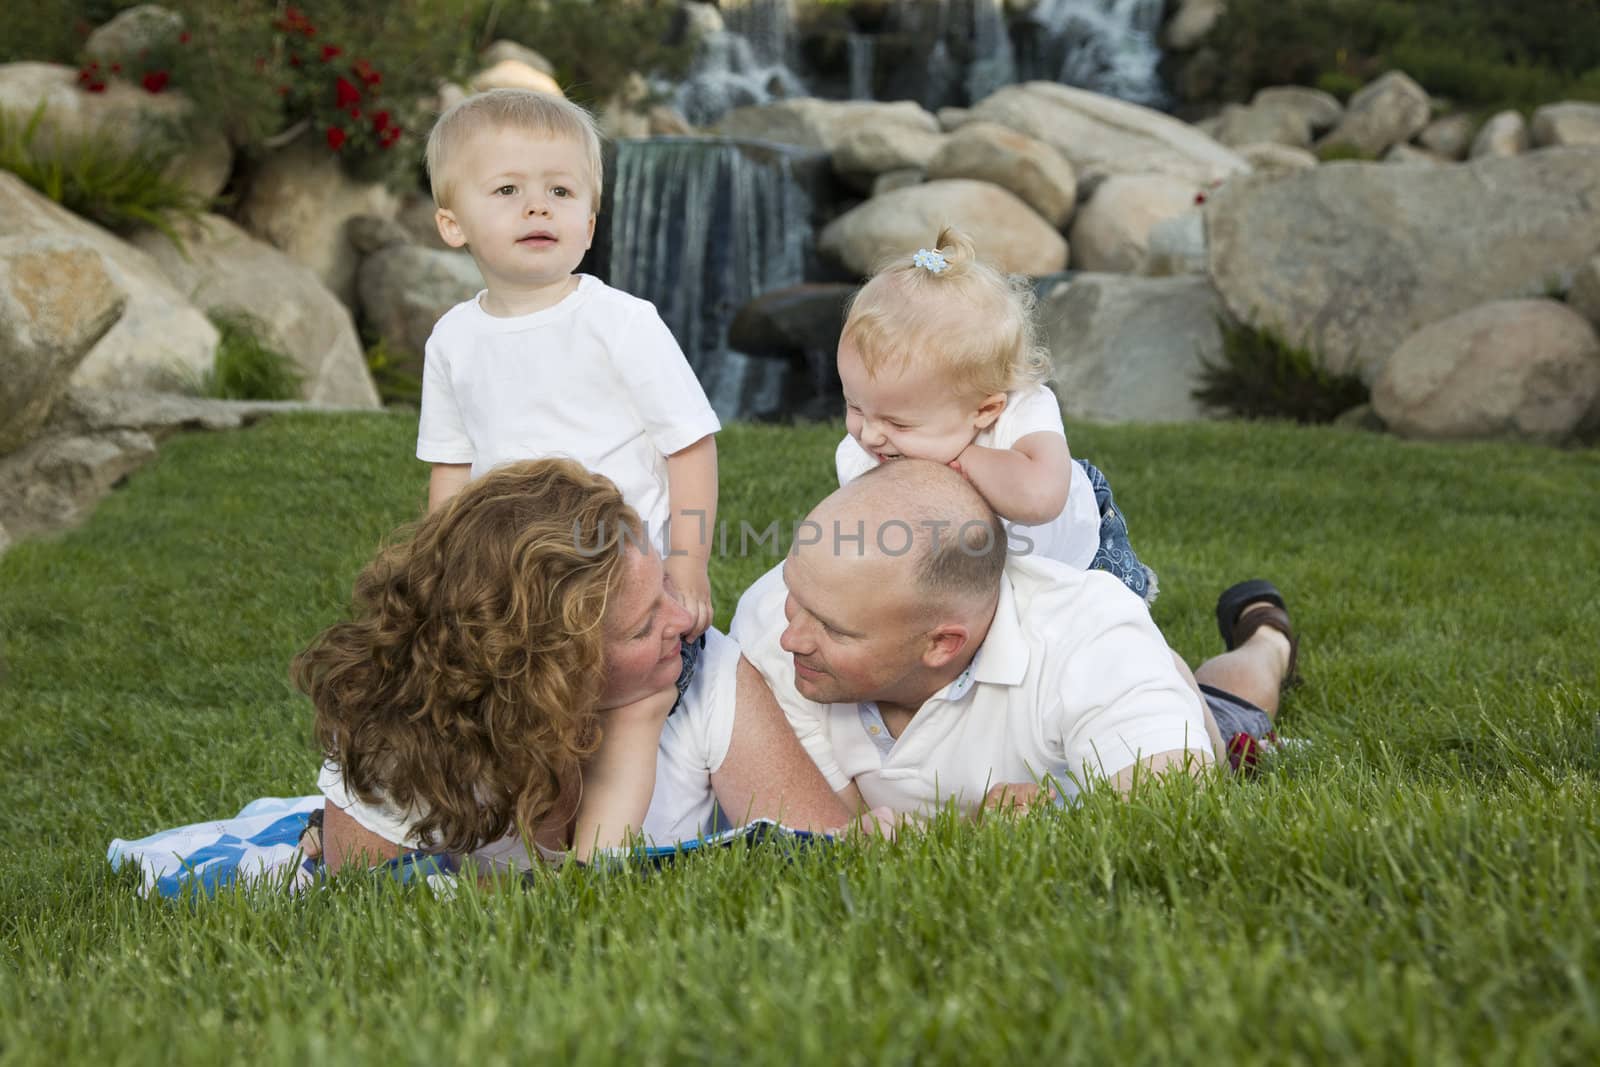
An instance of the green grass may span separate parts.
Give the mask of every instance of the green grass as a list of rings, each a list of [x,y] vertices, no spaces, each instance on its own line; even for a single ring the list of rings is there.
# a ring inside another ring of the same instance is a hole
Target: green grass
[[[378,541],[422,506],[425,470],[411,458],[414,418],[283,416],[241,433],[176,437],[78,532],[0,557],[0,744],[11,757],[0,796],[0,1062],[664,1062],[813,1063],[1012,1062],[1592,1062],[1600,1052],[1600,848],[1596,848],[1600,647],[1600,453],[1485,445],[1430,447],[1334,429],[1268,424],[1076,429],[1072,446],[1109,472],[1142,556],[1162,574],[1157,619],[1189,658],[1217,651],[1210,606],[1223,583],[1260,574],[1280,583],[1303,631],[1304,687],[1289,695],[1283,732],[1311,741],[1257,782],[1150,790],[1129,804],[1095,797],[1081,809],[973,826],[941,820],[925,836],[788,858],[776,850],[704,856],[648,878],[564,870],[530,891],[465,892],[452,902],[352,879],[301,900],[235,893],[193,908],[143,901],[103,861],[107,841],[231,812],[253,797],[311,792],[315,763],[307,707],[286,681],[288,658],[342,609],[354,574]],[[732,427],[721,436],[724,519],[787,523],[829,487],[837,425],[796,429]],[[724,624],[740,587],[772,561],[718,560],[713,585]]]

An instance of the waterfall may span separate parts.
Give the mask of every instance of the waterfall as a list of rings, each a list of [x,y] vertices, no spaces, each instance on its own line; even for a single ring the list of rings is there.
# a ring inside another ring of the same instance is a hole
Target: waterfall
[[[733,108],[770,102],[777,99],[807,95],[807,86],[791,65],[795,49],[793,0],[727,0],[720,9],[721,28],[705,34],[699,41],[689,75],[671,92],[674,105],[691,123],[702,126],[711,124]]]
[[[1014,52],[1004,10],[1004,0],[973,0],[972,34],[973,57],[964,80],[968,102],[977,102],[1001,87],[1015,82],[1017,72]]]
[[[681,345],[721,419],[769,415],[778,409],[788,367],[780,361],[750,358],[725,348],[727,329],[738,309],[758,294],[800,283],[811,238],[811,205],[794,173],[787,147],[723,138],[676,137],[621,141],[618,145],[610,250],[611,284],[653,303]]]
[[[850,96],[852,100],[873,100],[874,83],[875,36],[868,34],[851,32],[847,38]]]
[[[1032,47],[1024,50],[1018,61],[1018,80],[1042,79],[1062,82],[1148,106],[1160,106],[1167,101],[1157,70],[1161,55],[1158,41],[1165,0],[1040,0],[1026,18],[1034,30]]]

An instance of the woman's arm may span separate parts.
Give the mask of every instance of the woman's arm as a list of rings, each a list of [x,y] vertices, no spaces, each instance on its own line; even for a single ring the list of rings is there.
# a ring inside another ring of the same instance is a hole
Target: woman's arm
[[[330,802],[324,806],[322,848],[323,860],[329,873],[337,871],[348,863],[365,868],[382,863],[402,855],[406,849],[362,826],[342,808]]]
[[[579,861],[587,862],[595,851],[621,846],[630,834],[641,831],[655,787],[657,757],[663,725],[678,695],[675,685],[629,705],[602,712],[600,747],[582,768],[582,789],[573,836],[573,853]]]
[[[853,814],[833,791],[796,738],[763,677],[742,655],[737,666],[736,703],[733,732],[727,753],[719,769],[710,776],[719,805],[731,820],[741,823],[760,818],[771,818],[790,828],[817,831],[836,830],[849,822]]]

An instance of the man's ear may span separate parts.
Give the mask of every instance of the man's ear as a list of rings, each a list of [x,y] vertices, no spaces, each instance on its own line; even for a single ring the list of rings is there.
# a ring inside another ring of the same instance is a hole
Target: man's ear
[[[443,207],[436,209],[435,220],[438,231],[443,241],[451,248],[461,248],[467,244],[466,237],[455,217],[451,211]]]
[[[956,623],[945,623],[936,627],[926,635],[926,644],[922,658],[923,666],[933,670],[938,670],[946,667],[962,655],[968,648],[970,633],[966,626]]]
[[[994,393],[985,398],[978,406],[974,422],[976,428],[980,430],[985,429],[992,425],[1006,407],[1007,397],[1005,393]]]

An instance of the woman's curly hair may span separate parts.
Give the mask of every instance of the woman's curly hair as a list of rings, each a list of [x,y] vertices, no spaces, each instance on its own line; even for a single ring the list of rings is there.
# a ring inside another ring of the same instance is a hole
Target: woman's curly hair
[[[597,707],[605,682],[603,615],[623,576],[624,543],[643,544],[639,517],[610,481],[569,460],[551,459],[506,465],[471,483],[371,562],[356,580],[351,619],[324,630],[293,662],[293,682],[314,701],[316,737],[326,759],[340,767],[346,787],[366,803],[385,803],[420,816],[412,831],[423,845],[463,854],[516,830],[530,836],[550,813],[598,742]]]

